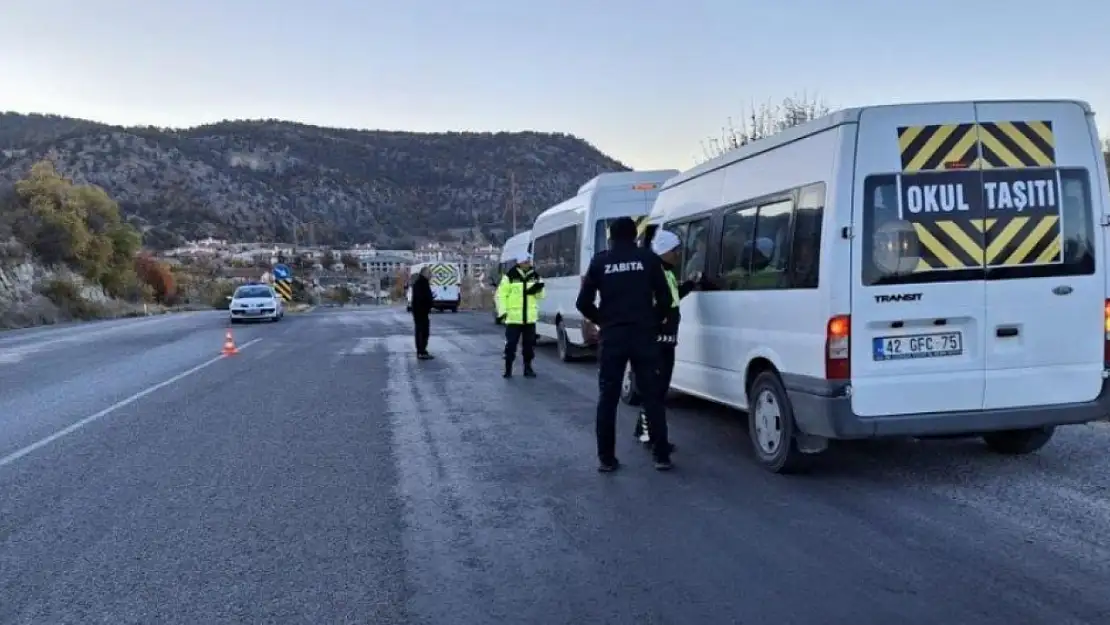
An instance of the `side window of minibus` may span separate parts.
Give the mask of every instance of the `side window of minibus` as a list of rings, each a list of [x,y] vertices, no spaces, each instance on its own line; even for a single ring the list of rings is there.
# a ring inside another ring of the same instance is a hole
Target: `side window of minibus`
[[[756,206],[727,212],[723,217],[719,274],[723,290],[741,290],[746,288],[751,267],[752,256],[751,251],[754,244],[753,237],[755,230]]]
[[[751,275],[745,288],[752,289],[776,289],[785,287],[786,271],[790,253],[790,237],[793,208],[793,199],[761,205],[757,214],[754,240],[750,248],[745,248],[744,253],[751,256]]]
[[[688,223],[683,223],[679,224],[671,224],[665,225],[663,229],[671,232],[677,236],[680,243],[679,252],[679,256],[677,268],[681,269],[685,260],[685,253],[684,244],[689,225]]]
[[[1062,213],[1063,239],[1062,260],[1071,274],[1082,275],[1094,273],[1095,269],[1094,239],[1095,235],[1090,197],[1089,181],[1086,169],[1066,169],[1060,171],[1062,186]]]
[[[705,218],[688,223],[688,229],[684,238],[681,270],[679,280],[688,280],[695,272],[706,273],[706,268],[710,226],[710,218]]]
[[[821,237],[825,199],[825,183],[817,183],[801,189],[794,219],[790,275],[788,283],[789,288],[817,288],[820,262]]]

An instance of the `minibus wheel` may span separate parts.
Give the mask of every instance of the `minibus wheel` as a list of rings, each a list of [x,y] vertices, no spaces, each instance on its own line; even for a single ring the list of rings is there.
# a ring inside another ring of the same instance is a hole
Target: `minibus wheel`
[[[577,361],[574,347],[569,343],[563,323],[560,319],[556,324],[557,344],[557,349],[560,360],[568,363]]]
[[[774,473],[794,473],[808,468],[810,456],[799,451],[795,438],[795,424],[791,404],[779,377],[774,371],[765,371],[757,375],[748,393],[749,415],[749,433],[756,459],[764,468]]]
[[[1054,435],[1055,427],[1051,426],[1046,427],[1014,430],[1009,430],[986,433],[982,437],[988,448],[997,453],[1008,455],[1023,455],[1033,453],[1045,446]]]

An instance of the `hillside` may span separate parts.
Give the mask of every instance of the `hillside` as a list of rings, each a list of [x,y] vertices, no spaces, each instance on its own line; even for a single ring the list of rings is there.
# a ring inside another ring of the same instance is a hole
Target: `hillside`
[[[575,192],[578,186],[600,172],[628,170],[581,139],[568,135],[531,132],[505,133],[417,133],[326,128],[274,120],[232,121],[186,129],[124,128],[64,117],[0,113],[0,191],[27,173],[33,163],[44,158],[52,160],[60,172],[77,182],[99,185],[120,203],[126,218],[143,232],[144,243],[158,248],[174,245],[185,239],[209,236],[242,240],[293,240],[295,228],[303,238],[312,222],[317,242],[338,244],[370,241],[382,245],[403,245],[415,237],[472,236],[476,229],[495,242],[505,239],[509,173],[515,174],[522,223]]]

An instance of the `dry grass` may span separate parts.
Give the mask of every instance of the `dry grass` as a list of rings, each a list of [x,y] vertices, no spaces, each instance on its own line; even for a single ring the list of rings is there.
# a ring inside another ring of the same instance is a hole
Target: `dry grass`
[[[493,312],[495,305],[495,290],[491,286],[483,284],[475,280],[468,279],[463,282],[461,289],[461,301],[460,308],[466,310],[471,310]]]

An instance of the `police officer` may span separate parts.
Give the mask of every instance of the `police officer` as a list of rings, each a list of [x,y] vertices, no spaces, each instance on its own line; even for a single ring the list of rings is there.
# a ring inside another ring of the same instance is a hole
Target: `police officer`
[[[499,317],[505,325],[504,378],[510,378],[518,344],[521,343],[524,366],[523,376],[531,378],[536,376],[532,366],[536,337],[535,324],[538,313],[538,301],[544,297],[544,284],[532,267],[531,256],[526,252],[521,252],[516,259],[516,265],[506,272],[498,285],[496,302]]]
[[[654,388],[656,384],[657,354],[656,341],[660,325],[671,309],[671,296],[661,261],[655,254],[636,245],[637,227],[631,218],[621,217],[610,225],[610,248],[595,255],[583,279],[576,306],[585,319],[600,327],[599,396],[596,417],[596,431],[599,472],[612,472],[620,466],[615,454],[616,438],[616,415],[625,367],[630,363],[637,380],[642,380],[644,388]],[[672,468],[666,418],[658,392],[644,395],[644,407],[652,436],[655,468],[662,471]],[[600,293],[600,309],[594,302]]]
[[[657,339],[659,348],[657,378],[653,387],[640,386],[641,394],[650,393],[657,393],[659,402],[664,402],[669,388],[675,362],[675,354],[680,318],[679,306],[680,300],[697,287],[701,279],[700,274],[694,274],[686,281],[679,284],[676,274],[676,265],[679,260],[680,239],[673,232],[660,230],[655,233],[651,243],[652,251],[659,256],[664,268],[669,290],[670,309],[662,325]],[[644,444],[651,445],[650,427],[648,425],[646,412],[642,411],[634,434]],[[671,451],[675,451],[672,444]]]

